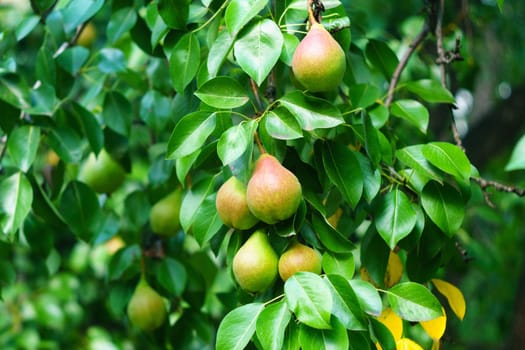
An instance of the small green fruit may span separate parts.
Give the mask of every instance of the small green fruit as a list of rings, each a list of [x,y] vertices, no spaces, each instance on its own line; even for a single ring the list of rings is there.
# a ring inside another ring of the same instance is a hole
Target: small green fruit
[[[260,156],[256,163],[254,172],[248,183],[246,197],[249,209],[254,215],[265,223],[272,224],[286,219],[292,216],[296,211],[302,199],[302,190],[301,185],[295,175],[279,163],[275,157],[265,153]]]
[[[256,230],[240,248],[234,257],[232,267],[235,278],[243,290],[251,292],[262,292],[271,286],[274,282],[278,273],[278,259],[277,255],[269,243],[266,233],[261,230]]]
[[[182,199],[182,190],[179,188],[177,189],[161,199],[152,206],[149,218],[152,231],[157,234],[167,236],[173,236],[181,229],[179,217]]]
[[[153,289],[149,285],[144,277],[142,277],[139,282],[129,302],[127,309],[128,318],[134,326],[144,331],[151,331],[161,326],[165,320],[167,314],[163,298]]]
[[[282,280],[285,281],[297,272],[302,271],[310,272],[320,274],[322,269],[322,261],[320,253],[312,248],[295,241],[279,258],[278,266],[279,274]]]
[[[217,193],[216,202],[217,211],[223,223],[227,226],[242,230],[250,229],[259,221],[250,211],[247,204],[246,195],[246,188],[244,184],[234,176],[232,176],[222,185]]]
[[[96,193],[111,193],[117,189],[123,182],[125,178],[125,172],[121,165],[114,160],[104,149],[96,157],[92,152],[85,162],[80,172],[79,179],[91,187]]]
[[[341,84],[346,68],[346,60],[344,51],[338,43],[322,25],[318,23],[314,23],[306,35],[298,45],[292,59],[292,70],[298,82],[307,89],[312,92],[327,92],[335,89]]]

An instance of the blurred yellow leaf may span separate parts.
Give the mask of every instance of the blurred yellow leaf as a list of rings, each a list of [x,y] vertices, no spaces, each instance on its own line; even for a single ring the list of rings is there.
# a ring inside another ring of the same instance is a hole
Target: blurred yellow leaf
[[[464,297],[461,291],[457,287],[450,283],[439,279],[432,279],[432,282],[440,293],[445,296],[452,310],[457,316],[461,320],[463,320],[466,310],[466,305]]]
[[[377,319],[382,323],[389,329],[393,336],[395,341],[401,339],[403,331],[403,322],[401,318],[390,308],[386,308],[382,313]]]
[[[387,289],[399,282],[402,276],[403,271],[403,267],[402,262],[398,254],[392,251],[390,251],[388,262],[384,278],[384,284]]]
[[[402,338],[396,341],[396,350],[424,350],[421,346],[410,339],[406,338]]]
[[[435,319],[427,321],[421,321],[420,323],[423,328],[430,337],[435,341],[439,340],[443,335],[445,331],[447,318],[446,315],[445,310],[442,308],[443,315]]]
[[[431,350],[439,350],[440,348],[440,341],[438,340],[434,340],[432,346]]]

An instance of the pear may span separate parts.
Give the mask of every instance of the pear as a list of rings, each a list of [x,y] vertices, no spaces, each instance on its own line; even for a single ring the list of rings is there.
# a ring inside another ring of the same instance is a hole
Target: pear
[[[261,230],[256,230],[239,249],[234,257],[232,267],[234,276],[241,288],[247,291],[256,293],[264,291],[272,285],[277,277],[278,271],[278,257],[269,242],[266,233]]]
[[[259,221],[249,210],[246,199],[246,187],[239,179],[234,176],[232,176],[221,186],[217,193],[216,202],[217,211],[223,223],[227,226],[242,230],[250,229]]]
[[[335,89],[341,84],[346,68],[346,60],[344,51],[338,43],[320,23],[314,22],[305,37],[301,40],[294,53],[291,66],[294,75],[297,81],[308,90],[312,92],[327,92]]]
[[[279,275],[283,281],[285,281],[297,272],[302,271],[310,272],[320,274],[322,269],[322,261],[320,253],[314,249],[296,241],[283,253],[279,259],[278,266]]]
[[[165,236],[173,236],[181,229],[179,216],[180,212],[182,199],[182,190],[179,188],[166,195],[151,207],[149,219],[150,219],[150,225],[154,233]]]
[[[83,165],[80,172],[79,177],[80,180],[88,185],[97,193],[110,193],[116,190],[123,182],[125,178],[125,171],[120,164],[116,161],[103,149],[96,157],[94,153],[91,153]]]
[[[302,189],[300,183],[295,175],[279,163],[276,158],[264,152],[259,158],[256,163],[254,171],[248,183],[246,196],[248,207],[253,214],[262,221],[269,224],[273,224],[291,217],[296,211],[302,199]]]
[[[141,278],[130,300],[127,309],[127,314],[129,319],[134,326],[144,331],[151,331],[161,326],[165,320],[167,314],[163,298],[153,289],[150,286],[144,277]]]

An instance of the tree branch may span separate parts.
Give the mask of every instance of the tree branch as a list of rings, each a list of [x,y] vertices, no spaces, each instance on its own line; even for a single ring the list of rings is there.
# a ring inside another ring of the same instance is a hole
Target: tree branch
[[[394,94],[395,89],[399,81],[400,77],[410,58],[417,48],[424,40],[428,34],[430,30],[428,23],[425,23],[422,29],[415,39],[411,42],[407,51],[402,58],[398,64],[393,74],[390,82],[386,100],[384,105],[388,108],[391,104],[393,100]]]

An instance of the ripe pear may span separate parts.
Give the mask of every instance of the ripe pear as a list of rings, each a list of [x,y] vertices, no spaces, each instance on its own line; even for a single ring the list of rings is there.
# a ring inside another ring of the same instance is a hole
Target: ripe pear
[[[335,89],[341,84],[346,68],[346,60],[344,51],[338,43],[324,27],[319,23],[314,23],[306,35],[301,41],[297,47],[292,59],[292,70],[295,77],[299,83],[311,92],[327,92]]]
[[[294,242],[281,256],[279,259],[278,266],[279,274],[282,280],[285,281],[297,272],[301,271],[312,272],[320,275],[322,268],[322,261],[320,253],[314,249],[298,242]]]
[[[165,236],[173,236],[181,229],[179,216],[180,212],[182,199],[182,190],[178,188],[167,195],[154,204],[151,209],[149,218],[152,231],[157,234]]]
[[[234,257],[232,267],[235,278],[242,289],[251,292],[262,292],[271,286],[274,282],[278,273],[278,257],[270,244],[267,236],[265,232],[257,229],[239,249]]]
[[[273,224],[291,217],[296,211],[301,201],[302,195],[302,190],[301,185],[296,176],[290,171],[280,164],[276,158],[268,154],[264,153],[259,158],[256,163],[254,171],[248,183],[246,196],[248,207],[253,214],[262,221],[269,224]]]
[[[144,331],[151,331],[161,326],[165,320],[167,314],[163,298],[153,289],[150,286],[144,277],[142,277],[139,282],[129,302],[127,309],[128,318],[134,326]]]
[[[227,226],[242,230],[250,229],[259,221],[250,211],[247,204],[246,195],[246,187],[239,179],[234,176],[232,176],[222,185],[217,193],[216,202],[217,211],[223,223]]]
[[[88,185],[97,193],[111,193],[117,189],[123,182],[125,178],[125,172],[121,165],[116,161],[103,149],[96,157],[95,154],[91,153],[83,165],[80,171],[79,178],[80,180]]]

